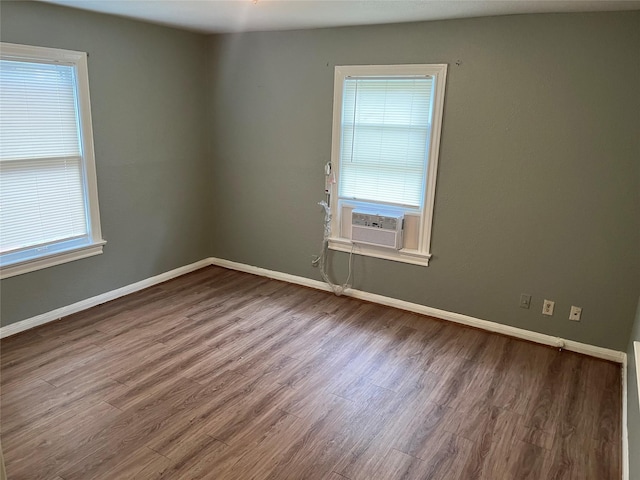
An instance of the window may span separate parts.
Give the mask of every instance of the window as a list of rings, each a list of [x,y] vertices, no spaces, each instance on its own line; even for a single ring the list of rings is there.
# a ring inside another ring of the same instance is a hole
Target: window
[[[103,242],[100,228],[88,85],[87,53],[37,47],[0,43],[0,274],[4,278],[102,253]]]
[[[332,163],[335,182],[331,189],[332,231],[329,247],[335,250],[350,251],[355,247],[351,240],[351,220],[353,210],[380,215],[399,216],[404,217],[403,244],[399,250],[360,243],[356,244],[354,253],[427,266],[430,256],[430,241],[447,65],[391,65],[386,66],[338,66],[335,70]]]

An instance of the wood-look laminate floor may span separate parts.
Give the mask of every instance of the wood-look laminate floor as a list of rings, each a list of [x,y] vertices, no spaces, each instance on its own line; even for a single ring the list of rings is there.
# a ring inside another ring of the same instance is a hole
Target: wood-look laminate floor
[[[621,404],[620,367],[612,363],[536,345],[381,306],[215,267],[210,267],[1,341],[1,435],[9,479],[207,479],[336,480],[437,479],[448,480],[557,479],[604,480],[621,478]]]

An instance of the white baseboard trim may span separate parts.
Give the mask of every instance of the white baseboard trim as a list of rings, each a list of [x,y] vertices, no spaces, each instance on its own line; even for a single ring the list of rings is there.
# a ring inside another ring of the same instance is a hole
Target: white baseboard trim
[[[321,281],[213,257],[205,259],[117,289],[0,328],[0,339],[50,322],[72,314],[169,280],[210,265],[214,265],[325,291],[331,291],[329,286]],[[568,350],[623,364],[626,360],[626,353],[595,346],[514,327],[461,314],[354,289],[346,290],[344,295],[363,300],[425,315],[513,337]]]
[[[281,272],[266,269],[241,263],[213,257],[209,258],[210,264],[230,269],[252,274],[265,277],[283,281],[316,289],[327,291],[331,291],[331,288],[324,282]]]
[[[47,323],[57,320],[61,318],[90,308],[138,291],[172,279],[191,272],[211,265],[210,259],[206,259],[145,279],[134,283],[60,308],[5,326],[0,328],[0,338],[4,338]]]
[[[354,289],[343,292],[346,296],[425,315],[509,336],[584,354],[595,357],[623,364],[626,358],[626,353],[552,336],[473,317],[458,313],[438,309],[410,302]],[[301,285],[326,291],[330,291],[329,285],[321,281],[271,270],[213,257],[209,259],[211,264],[231,269]]]

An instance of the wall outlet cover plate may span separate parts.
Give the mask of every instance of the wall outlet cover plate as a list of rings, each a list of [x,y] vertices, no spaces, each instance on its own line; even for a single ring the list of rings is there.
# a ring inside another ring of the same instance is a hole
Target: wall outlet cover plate
[[[520,299],[520,308],[529,309],[531,300],[531,295],[525,294],[521,294]]]
[[[576,321],[580,321],[582,308],[576,306],[572,306],[570,311],[569,320]]]

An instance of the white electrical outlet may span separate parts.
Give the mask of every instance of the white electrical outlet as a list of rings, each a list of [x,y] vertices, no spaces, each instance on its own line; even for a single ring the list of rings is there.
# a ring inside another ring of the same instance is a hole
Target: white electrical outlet
[[[555,303],[554,301],[546,300],[545,298],[543,305],[542,313],[543,315],[552,316],[553,314],[554,307]]]
[[[569,320],[576,321],[580,321],[582,308],[576,306],[572,306],[570,311]]]

